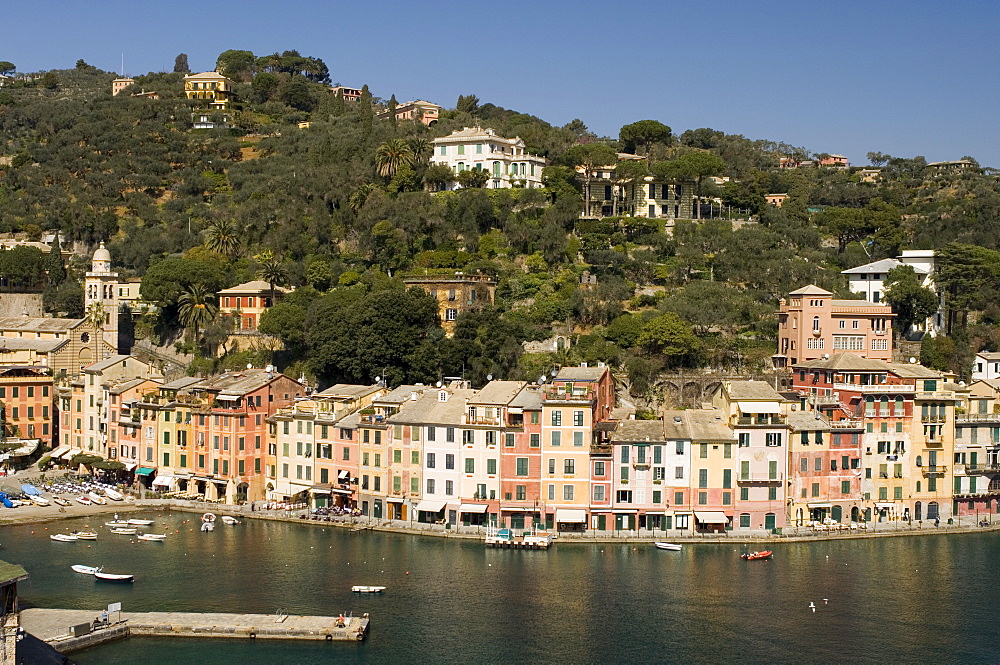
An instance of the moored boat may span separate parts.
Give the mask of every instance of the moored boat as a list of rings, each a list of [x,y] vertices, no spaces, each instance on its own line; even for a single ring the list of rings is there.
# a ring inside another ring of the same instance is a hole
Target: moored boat
[[[162,542],[166,539],[166,534],[140,534],[136,537],[140,540],[154,542]]]
[[[82,565],[72,565],[71,568],[74,572],[90,575],[94,575],[96,573],[101,571],[101,567],[97,567]]]
[[[39,496],[30,496],[29,499],[33,504],[44,507],[50,504],[49,500]]]
[[[683,548],[680,544],[676,544],[664,542],[654,542],[656,548],[664,550],[673,551],[679,551]]]
[[[214,531],[214,523],[206,521],[202,523],[200,530],[203,532],[209,532]]]
[[[220,518],[222,522],[228,525],[234,525],[240,523],[237,519],[231,516],[225,515]]]
[[[114,520],[103,523],[109,527],[126,527],[130,526],[128,521],[124,520]]]
[[[134,582],[134,575],[124,574],[114,574],[99,572],[95,572],[94,575],[97,580],[111,582],[127,582],[129,583]]]
[[[67,506],[71,505],[71,501],[65,499],[61,497],[55,496],[52,499],[52,501],[61,506]]]
[[[117,527],[111,529],[110,532],[114,534],[125,535],[137,535],[138,529],[134,527]]]
[[[76,497],[76,501],[84,505],[93,505],[93,501],[89,497],[85,495],[80,496]]]
[[[105,489],[105,495],[110,499],[116,501],[124,501],[124,495],[117,491],[112,489]]]
[[[774,551],[767,550],[762,551],[757,551],[746,553],[740,555],[742,559],[747,560],[760,560],[769,559],[772,555]]]
[[[87,495],[91,500],[93,502],[100,505],[103,505],[107,503],[106,499],[95,491],[90,491]]]
[[[50,534],[50,539],[55,541],[62,542],[75,542],[78,540],[77,536],[69,534]]]
[[[202,515],[202,521],[207,523],[211,523],[216,521],[216,515],[209,512]]]
[[[148,526],[154,524],[154,520],[136,519],[128,519],[127,522],[128,525],[137,526]]]
[[[75,531],[70,535],[76,535],[77,539],[84,540],[96,540],[98,535],[96,532],[84,531]]]
[[[384,586],[376,586],[356,585],[352,587],[352,591],[360,593],[380,593],[384,591],[386,587]]]

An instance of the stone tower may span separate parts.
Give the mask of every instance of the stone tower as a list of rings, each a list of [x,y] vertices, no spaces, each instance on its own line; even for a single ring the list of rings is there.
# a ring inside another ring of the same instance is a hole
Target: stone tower
[[[91,270],[85,274],[85,314],[89,315],[92,305],[98,303],[102,306],[104,315],[103,334],[104,339],[117,354],[119,347],[119,305],[116,290],[119,275],[111,270],[111,258],[109,252],[102,241],[93,256]]]

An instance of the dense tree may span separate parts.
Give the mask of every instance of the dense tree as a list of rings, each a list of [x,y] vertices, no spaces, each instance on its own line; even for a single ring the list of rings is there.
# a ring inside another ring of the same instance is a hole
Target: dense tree
[[[188,57],[186,53],[181,53],[176,56],[173,71],[174,73],[187,74],[191,73],[191,71],[188,62]]]
[[[464,189],[484,188],[488,182],[490,178],[489,172],[483,169],[472,169],[458,172],[455,177],[456,182]]]
[[[187,332],[190,341],[196,339],[202,328],[215,318],[218,312],[215,294],[207,290],[203,284],[196,283],[188,286],[178,297],[178,314],[180,322]]]
[[[697,361],[697,357],[701,349],[701,344],[688,325],[672,312],[668,312],[647,321],[638,340],[638,344],[653,353],[663,356],[665,362],[668,367],[676,367],[694,365]]]
[[[216,71],[225,76],[232,79],[246,82],[250,80],[256,67],[256,58],[251,51],[230,49],[225,51],[219,55],[216,64]]]
[[[619,134],[620,147],[625,152],[634,153],[639,151],[643,154],[648,154],[651,145],[655,143],[668,143],[671,138],[671,128],[663,123],[653,120],[641,120],[621,127]]]
[[[473,94],[468,95],[459,95],[456,105],[456,111],[471,114],[475,114],[479,107],[479,98]]]
[[[885,283],[885,301],[891,305],[897,316],[897,330],[903,335],[907,334],[912,325],[921,323],[938,311],[938,297],[932,290],[922,285],[922,279],[910,265],[900,265],[889,271]]]
[[[12,76],[16,71],[16,67],[13,62],[5,61],[0,61],[0,75],[8,76]]]
[[[947,329],[950,336],[957,328],[966,328],[969,311],[984,308],[988,298],[993,298],[1000,283],[1000,253],[981,247],[956,243],[950,243],[937,250],[936,261],[935,282],[945,295],[945,302],[947,309]]]
[[[379,145],[375,154],[376,169],[379,175],[391,178],[402,166],[408,166],[414,162],[414,152],[404,139],[392,139]]]
[[[206,292],[215,293],[226,285],[227,278],[222,265],[218,263],[179,257],[169,257],[154,263],[144,275],[140,287],[140,292],[144,299],[165,308],[176,304],[181,294],[195,285],[201,286]]]

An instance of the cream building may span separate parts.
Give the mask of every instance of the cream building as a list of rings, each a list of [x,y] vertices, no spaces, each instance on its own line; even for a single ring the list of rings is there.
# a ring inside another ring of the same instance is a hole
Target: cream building
[[[430,162],[447,166],[457,173],[469,170],[486,171],[491,176],[487,183],[487,189],[511,188],[516,184],[528,188],[542,188],[542,171],[547,161],[542,157],[527,153],[524,141],[518,137],[510,139],[498,136],[491,128],[468,127],[433,141],[434,149]],[[449,189],[456,189],[456,183],[449,183]]]

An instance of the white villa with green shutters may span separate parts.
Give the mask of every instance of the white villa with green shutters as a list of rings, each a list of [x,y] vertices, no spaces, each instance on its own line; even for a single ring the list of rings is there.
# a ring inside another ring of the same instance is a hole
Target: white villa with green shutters
[[[445,137],[434,139],[434,150],[430,162],[447,166],[457,173],[467,170],[485,170],[491,175],[486,188],[509,188],[517,184],[529,188],[542,188],[542,170],[546,163],[544,158],[527,153],[524,141],[517,136],[511,139],[500,137],[490,128],[473,127],[456,131]],[[459,186],[455,183],[450,183],[448,189],[454,189]]]

